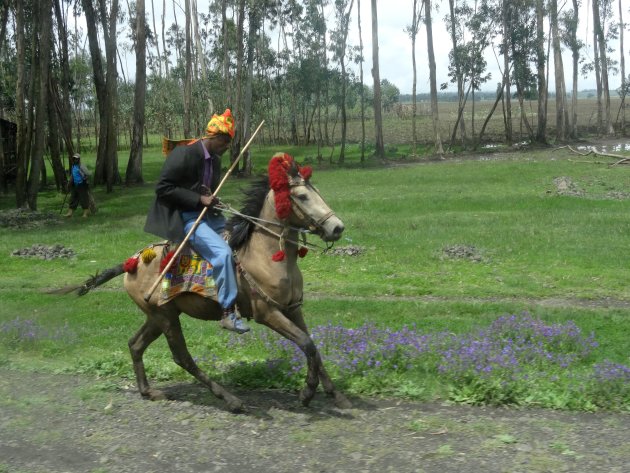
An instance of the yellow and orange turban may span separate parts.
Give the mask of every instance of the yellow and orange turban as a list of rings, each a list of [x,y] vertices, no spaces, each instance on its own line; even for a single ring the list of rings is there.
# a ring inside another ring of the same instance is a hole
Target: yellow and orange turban
[[[228,134],[232,139],[235,134],[235,126],[234,119],[231,113],[231,109],[226,109],[224,113],[221,115],[214,114],[208,123],[205,132],[207,136],[212,136],[218,134]]]

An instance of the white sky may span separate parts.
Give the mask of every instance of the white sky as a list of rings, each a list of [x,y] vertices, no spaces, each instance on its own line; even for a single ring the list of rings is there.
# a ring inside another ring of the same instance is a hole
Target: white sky
[[[379,59],[381,79],[386,78],[400,89],[400,93],[412,93],[413,73],[411,59],[411,39],[404,31],[405,27],[411,24],[413,0],[378,0],[379,42]],[[448,55],[452,47],[449,33],[443,19],[448,13],[449,9],[447,0],[434,0],[434,5],[438,5],[440,11],[432,13],[434,48],[438,89],[441,83],[449,82],[449,91],[456,91],[456,84],[450,84],[448,74]],[[416,40],[417,82],[418,93],[429,91],[429,80],[428,59],[426,51],[426,30],[423,24]],[[370,73],[372,64],[370,0],[361,0],[362,31],[366,62],[364,68],[365,81],[373,82]],[[589,0],[581,0],[580,17],[578,36],[587,45],[582,54],[586,55],[592,61],[592,21],[587,14],[591,7]],[[497,82],[500,82],[501,73],[493,52],[489,49],[486,54],[487,67],[493,78],[482,87],[486,90],[495,90]],[[566,87],[570,92],[572,85],[572,61],[570,51],[563,51],[563,60]],[[578,90],[595,88],[594,72],[590,77],[584,78],[580,75],[578,81]],[[350,40],[355,45],[359,44],[356,22],[356,0]],[[610,76],[611,91],[618,88],[621,83],[621,76]],[[553,92],[555,85],[552,68],[549,77],[549,90]],[[612,59],[619,60],[619,47],[615,41]],[[613,0],[614,6],[615,21],[618,21],[618,0]],[[630,24],[630,12],[624,10],[624,21]],[[570,9],[570,3],[558,2],[559,8],[564,4]],[[626,45],[626,63],[630,62]],[[624,2],[626,10],[629,4]],[[625,40],[630,36],[628,31]],[[553,63],[553,52],[550,59]]]
[[[402,94],[410,94],[412,90],[413,73],[411,59],[411,40],[404,30],[411,22],[413,0],[378,0],[379,46],[380,78],[388,80],[397,86]],[[443,19],[448,12],[448,2],[444,0],[433,0],[440,10],[432,12],[433,24],[434,47],[438,88],[441,83],[449,82],[449,91],[456,91],[456,86],[448,81],[448,54],[451,48],[450,36]],[[364,83],[372,85],[371,69],[372,65],[371,30],[371,0],[361,0],[361,13],[364,54]],[[428,61],[426,51],[426,30],[422,24],[416,42],[417,80],[417,93],[429,92],[429,80]],[[583,52],[590,62],[592,57],[591,20],[587,14],[590,10],[590,0],[581,0],[580,22],[578,36],[587,45]],[[501,76],[494,53],[490,47],[486,53],[488,71],[492,73],[492,78],[483,86],[484,90],[494,90]],[[355,0],[350,26],[348,46],[359,46],[357,21],[357,12]],[[570,51],[564,50],[563,58],[567,91],[572,87],[572,68]],[[134,76],[135,60],[132,52],[122,52],[126,74]],[[579,76],[578,90],[595,88],[594,72],[588,77]],[[154,0],[156,12],[156,27],[161,28],[161,16],[162,1]],[[621,82],[620,74],[609,78],[611,90],[617,89]],[[207,12],[209,0],[198,0],[198,12]],[[619,48],[617,40],[612,46],[615,51],[612,55],[612,59],[619,60]],[[328,20],[328,29],[334,28],[334,14],[330,8]],[[549,76],[549,90],[553,91],[555,86],[553,68]],[[151,1],[146,1],[146,8],[148,20],[151,26]],[[172,9],[168,8],[166,23],[168,27],[172,22]],[[618,0],[613,0],[615,21],[618,17]],[[630,12],[624,13],[625,22],[630,23]],[[566,4],[569,9],[570,4],[560,2],[559,8]],[[183,21],[183,13],[178,19],[180,25]],[[625,36],[630,37],[630,31]],[[126,8],[124,2],[121,7]]]

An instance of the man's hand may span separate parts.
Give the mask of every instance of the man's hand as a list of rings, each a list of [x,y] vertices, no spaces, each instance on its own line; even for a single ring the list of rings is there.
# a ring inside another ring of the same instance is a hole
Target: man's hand
[[[220,205],[220,201],[218,198],[211,195],[202,195],[201,194],[200,199],[201,204],[207,207],[211,208],[216,207],[219,203]]]

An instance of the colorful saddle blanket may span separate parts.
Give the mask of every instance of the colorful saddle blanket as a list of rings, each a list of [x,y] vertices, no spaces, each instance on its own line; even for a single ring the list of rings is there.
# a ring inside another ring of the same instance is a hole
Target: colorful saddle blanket
[[[182,251],[175,262],[171,265],[170,270],[165,276],[162,282],[162,292],[159,305],[165,304],[180,294],[187,292],[191,292],[204,297],[215,299],[217,297],[212,265],[187,245]]]

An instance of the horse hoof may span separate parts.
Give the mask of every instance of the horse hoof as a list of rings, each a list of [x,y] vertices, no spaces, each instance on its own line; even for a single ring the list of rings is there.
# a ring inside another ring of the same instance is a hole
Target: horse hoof
[[[314,391],[308,388],[305,388],[300,392],[299,399],[303,407],[308,407],[310,403],[314,396]]]
[[[162,401],[167,399],[167,398],[164,392],[159,390],[154,389],[150,389],[145,393],[141,393],[143,398],[146,399],[153,401]]]
[[[244,411],[245,409],[244,403],[239,399],[235,398],[228,401],[227,402],[227,406],[230,412],[235,413],[240,413]]]
[[[336,407],[340,409],[350,409],[352,408],[352,404],[346,397],[346,396],[340,393],[336,392],[334,395],[334,402]]]

